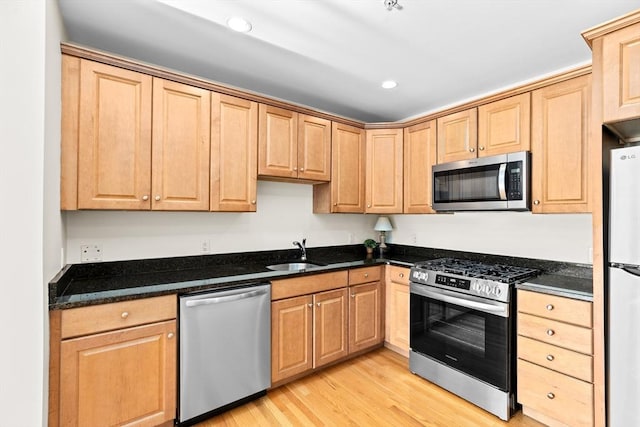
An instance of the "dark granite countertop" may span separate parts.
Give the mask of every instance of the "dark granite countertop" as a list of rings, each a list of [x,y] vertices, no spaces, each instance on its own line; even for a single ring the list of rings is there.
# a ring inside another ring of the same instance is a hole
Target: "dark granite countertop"
[[[584,278],[559,274],[542,274],[523,283],[517,284],[515,288],[565,297],[587,301],[593,301],[592,282],[592,278]]]
[[[278,278],[306,275],[370,265],[395,264],[409,267],[418,262],[443,257],[455,257],[493,263],[502,263],[540,269],[545,274],[558,274],[583,279],[590,284],[591,267],[551,261],[409,246],[392,244],[384,257],[368,257],[362,245],[333,246],[307,249],[308,261],[321,266],[297,272],[267,270],[267,265],[300,260],[298,249],[240,253],[121,261],[66,265],[49,284],[49,309],[54,310],[169,294],[179,294],[238,285],[244,283],[266,281]],[[565,282],[555,281],[561,286]]]

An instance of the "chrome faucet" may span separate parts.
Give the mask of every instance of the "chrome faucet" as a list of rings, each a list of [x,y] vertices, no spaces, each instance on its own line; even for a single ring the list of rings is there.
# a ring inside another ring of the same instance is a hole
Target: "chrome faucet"
[[[295,241],[294,240],[293,245],[297,246],[301,251],[301,259],[302,261],[306,261],[307,259],[306,246],[306,238],[303,238],[302,243]]]

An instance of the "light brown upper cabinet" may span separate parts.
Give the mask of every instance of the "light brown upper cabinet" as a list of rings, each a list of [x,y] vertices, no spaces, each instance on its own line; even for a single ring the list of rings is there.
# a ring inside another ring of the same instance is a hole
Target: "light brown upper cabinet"
[[[288,179],[299,179],[313,181],[330,181],[331,147],[331,124],[329,120],[297,113],[289,110],[260,104],[259,111],[259,140],[258,173],[259,177],[266,177]]]
[[[476,107],[471,109],[448,115],[437,119],[437,154],[438,164],[455,161],[476,158],[477,140],[477,122],[478,112]]]
[[[478,107],[478,157],[488,156],[530,150],[530,92],[493,102]]]
[[[402,129],[375,129],[366,131],[366,212],[383,214],[402,213],[403,207],[403,134]]]
[[[209,210],[210,91],[205,90],[148,76],[140,73],[65,55],[63,59],[63,96],[61,209],[184,210]]]
[[[415,125],[404,129],[403,153],[404,157],[404,205],[403,212],[412,214],[423,213],[435,213],[431,206],[432,202],[432,182],[431,167],[437,162],[436,151],[436,120]]]
[[[257,175],[258,103],[213,92],[212,97],[211,172],[211,211],[219,211],[256,212]]]
[[[365,173],[365,131],[360,128],[339,123],[333,122],[332,126],[331,163],[331,183],[313,185],[313,213],[364,213]]]
[[[532,209],[533,213],[557,213],[590,212],[588,184],[588,165],[591,86],[591,75],[585,75],[535,90],[532,95]]]

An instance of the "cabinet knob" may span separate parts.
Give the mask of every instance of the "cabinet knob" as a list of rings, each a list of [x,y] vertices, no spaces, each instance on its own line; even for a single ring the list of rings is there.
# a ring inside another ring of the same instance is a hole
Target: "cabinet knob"
[[[546,358],[548,361],[552,361],[554,360],[554,356],[550,354],[546,356]]]
[[[143,197],[142,195],[142,199],[143,201],[147,201],[149,200],[149,196],[148,195],[144,195]]]
[[[256,200],[251,200],[251,204],[255,205],[256,204]]]
[[[174,337],[174,333],[173,332],[169,332],[167,335],[168,340],[169,339],[172,339]]]
[[[122,312],[121,314],[121,318],[124,319],[128,318],[129,314],[129,313],[125,311],[126,312]]]
[[[546,309],[550,311],[554,309],[554,306],[551,304],[547,304],[546,307]]]
[[[313,306],[312,302],[311,304],[310,302],[308,305],[309,308],[312,308]]]
[[[356,295],[355,294],[351,294],[351,298],[355,298]]]
[[[485,148],[482,146],[480,146],[479,149],[480,151],[484,151]]]
[[[547,398],[552,399],[556,398],[555,397],[555,394],[550,392],[548,393],[547,394]]]
[[[371,204],[367,204],[367,208],[371,208]]]
[[[551,329],[548,329],[546,332],[548,336],[553,336],[555,333],[555,331]]]
[[[336,207],[338,206],[337,202],[332,205]]]
[[[534,200],[533,203],[535,205],[539,205],[540,203],[540,201],[538,200]]]
[[[404,278],[404,274],[403,273],[399,273],[399,277],[402,278]]]
[[[368,276],[368,273],[365,273],[364,276],[366,278],[368,278],[369,274]]]
[[[160,201],[161,199],[160,195],[156,195],[154,199],[156,200],[154,201]]]
[[[300,168],[300,172],[304,172],[304,168]]]
[[[469,151],[470,152],[472,153],[475,152],[475,148],[470,148]]]
[[[298,170],[296,166],[295,168],[294,166],[293,171],[297,171]]]
[[[322,304],[318,302],[317,305],[317,307],[320,307],[321,305]]]

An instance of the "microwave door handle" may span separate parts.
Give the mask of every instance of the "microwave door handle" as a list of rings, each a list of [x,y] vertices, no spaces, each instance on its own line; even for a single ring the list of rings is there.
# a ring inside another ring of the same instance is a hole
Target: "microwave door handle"
[[[507,164],[505,163],[501,163],[499,168],[498,181],[498,185],[500,200],[507,200],[506,189],[506,172]]]

